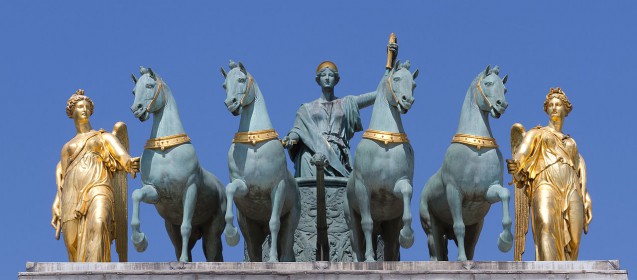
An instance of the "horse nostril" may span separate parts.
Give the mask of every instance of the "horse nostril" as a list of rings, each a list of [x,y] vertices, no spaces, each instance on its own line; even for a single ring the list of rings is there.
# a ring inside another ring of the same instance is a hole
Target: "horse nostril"
[[[142,104],[138,104],[137,107],[139,109],[143,108],[142,107]]]
[[[502,105],[502,104],[501,100],[497,100],[496,104],[498,105]]]
[[[236,103],[237,101],[236,97],[235,99],[234,97],[232,100],[232,103]]]
[[[407,101],[407,97],[406,96],[402,96],[402,100],[405,101]]]

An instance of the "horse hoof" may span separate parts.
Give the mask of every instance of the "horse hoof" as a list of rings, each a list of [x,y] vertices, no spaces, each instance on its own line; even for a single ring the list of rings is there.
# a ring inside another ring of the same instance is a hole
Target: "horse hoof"
[[[135,247],[138,252],[143,252],[147,249],[148,245],[147,239],[144,233],[133,233],[132,237],[131,235],[131,240]]]
[[[224,231],[225,236],[227,244],[230,246],[235,246],[239,243],[240,237],[236,228],[226,228]]]
[[[187,256],[182,256],[181,258],[180,256],[179,262],[190,262],[190,261]]]
[[[399,237],[399,243],[401,247],[406,249],[411,247],[413,245],[414,241],[414,235],[412,230],[401,229]]]
[[[502,232],[504,233],[501,233],[499,238],[498,241],[498,247],[501,252],[509,252],[512,247],[513,243],[513,239],[511,233],[506,232]]]

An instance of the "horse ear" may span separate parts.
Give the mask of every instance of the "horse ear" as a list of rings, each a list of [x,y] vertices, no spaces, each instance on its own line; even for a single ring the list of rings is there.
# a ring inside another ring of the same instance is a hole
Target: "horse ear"
[[[490,71],[491,66],[489,65],[488,65],[483,74],[484,77],[488,76]]]
[[[506,83],[508,79],[508,74],[506,75],[505,76],[502,80],[502,83],[505,84],[506,84]]]
[[[419,69],[417,69],[413,72],[412,76],[414,80],[416,79],[419,74]]]
[[[148,72],[151,78],[156,79],[156,76],[152,69],[149,67],[148,70]]]
[[[491,71],[491,72],[497,74],[495,75],[499,75],[499,66],[496,65]]]
[[[247,71],[244,66],[240,61],[239,63],[240,71],[247,75]]]
[[[137,79],[134,74],[131,73],[131,77],[134,83],[137,84]]]
[[[228,77],[227,76],[227,73],[226,72],[223,68],[222,66],[220,69],[220,70],[224,78]]]

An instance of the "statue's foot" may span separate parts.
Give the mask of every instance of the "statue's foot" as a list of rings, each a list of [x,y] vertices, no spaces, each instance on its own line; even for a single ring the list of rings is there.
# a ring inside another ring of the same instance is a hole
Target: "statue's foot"
[[[190,261],[187,255],[182,255],[179,260],[181,262],[190,262]]]
[[[131,240],[133,244],[138,252],[143,252],[147,249],[148,245],[147,239],[144,233],[138,232],[140,233],[135,233],[131,236]]]
[[[458,261],[467,261],[467,260],[466,256],[458,256],[457,262]]]
[[[410,228],[402,228],[400,232],[399,239],[399,243],[402,248],[409,248],[413,245],[414,241],[414,237],[413,230]]]
[[[498,247],[500,251],[504,252],[508,252],[512,248],[513,242],[513,237],[510,231],[503,231],[500,235],[498,241]]]
[[[376,261],[374,257],[374,253],[370,251],[365,254],[365,262],[374,262]]]
[[[234,227],[226,227],[224,231],[224,236],[225,234],[226,241],[229,246],[235,246],[239,243],[240,237],[238,233],[238,230]]]

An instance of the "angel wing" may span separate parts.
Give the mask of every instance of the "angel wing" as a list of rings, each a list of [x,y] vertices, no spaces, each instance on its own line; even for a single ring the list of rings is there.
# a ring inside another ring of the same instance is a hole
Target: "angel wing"
[[[514,193],[515,217],[516,224],[515,229],[515,236],[514,259],[516,261],[521,261],[525,249],[526,235],[528,231],[529,215],[529,200],[526,194],[526,188],[524,188],[525,182],[516,181],[514,175],[515,191]],[[521,123],[516,123],[511,127],[510,138],[512,158],[522,141],[526,132],[524,127]]]
[[[128,195],[127,172],[125,171],[115,171],[112,182],[113,182],[115,218],[115,232],[116,250],[118,254],[120,262],[127,262],[128,242],[127,244],[128,230],[128,218],[127,199]],[[118,139],[127,152],[129,152],[129,143],[127,127],[125,123],[121,122],[117,122],[114,126],[112,134]]]

